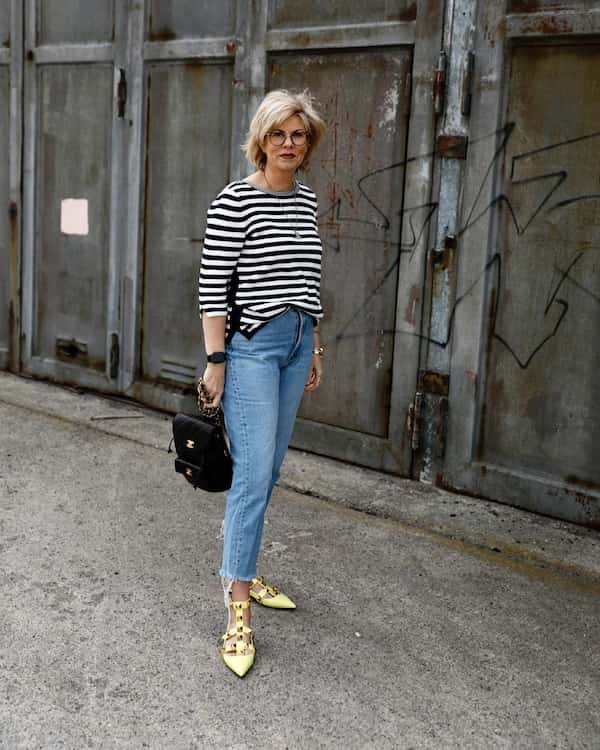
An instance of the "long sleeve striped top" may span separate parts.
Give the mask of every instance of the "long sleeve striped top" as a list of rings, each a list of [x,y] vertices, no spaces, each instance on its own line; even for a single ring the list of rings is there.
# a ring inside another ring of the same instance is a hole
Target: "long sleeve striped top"
[[[304,184],[298,182],[292,192],[268,192],[244,181],[235,181],[226,186],[211,204],[208,212],[199,279],[199,312],[208,316],[228,316],[228,337],[236,330],[231,330],[232,308],[236,308],[238,314],[235,327],[249,338],[263,325],[293,305],[318,319],[323,315],[320,298],[321,261],[322,249],[317,227],[317,201],[314,192]],[[229,299],[230,289],[235,293],[235,300]],[[237,277],[234,284],[234,270]]]

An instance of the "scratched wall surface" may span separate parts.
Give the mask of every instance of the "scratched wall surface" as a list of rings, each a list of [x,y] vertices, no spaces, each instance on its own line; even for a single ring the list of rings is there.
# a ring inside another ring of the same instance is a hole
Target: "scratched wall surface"
[[[0,212],[0,349],[8,349],[9,332],[8,328],[9,310],[8,255],[9,232],[7,207],[9,203],[9,174],[7,168],[1,168],[0,173],[0,204],[3,208]],[[7,165],[9,157],[9,75],[8,66],[0,66],[0,160],[3,165]],[[0,38],[2,35],[2,30],[0,25]]]
[[[149,3],[148,36],[151,41],[163,41],[176,38],[198,36],[219,36],[231,34],[234,28],[235,16],[235,0],[220,0],[216,2],[212,0],[153,0]]]
[[[82,2],[82,0],[44,0],[36,3],[38,15],[38,44],[45,44],[96,42],[109,42],[113,40],[114,34],[114,0],[107,0],[103,2]]]
[[[150,66],[147,83],[147,183],[145,211],[142,375],[145,380],[160,380],[189,385],[193,383],[202,349],[202,337],[197,308],[197,276],[204,232],[206,211],[213,197],[229,180],[229,136],[231,125],[231,103],[232,67],[227,64],[177,64],[157,65]]]
[[[503,191],[507,199],[498,204],[501,223],[497,261],[488,270],[497,276],[499,293],[489,359],[483,452],[485,460],[510,467],[545,473],[576,484],[600,484],[600,174],[598,155],[600,148],[600,45],[576,46],[517,47],[512,54],[507,122],[514,123],[505,134],[506,150]]]
[[[335,2],[323,2],[323,0],[304,0],[300,3],[295,0],[270,0],[270,24],[274,27],[281,26],[289,28],[314,25],[347,24],[357,23],[358,19],[363,23],[371,21],[393,21],[414,19],[416,12],[416,0],[400,0],[391,4],[388,0],[371,0],[367,3],[362,0],[343,0]]]
[[[112,109],[112,65],[45,65],[38,76],[38,170],[36,190],[37,222],[35,278],[37,315],[34,350],[37,355],[55,358],[56,338],[69,337],[87,345],[87,356],[81,364],[98,369],[104,369],[108,264],[110,161],[110,128]],[[63,235],[60,230],[61,200],[65,198],[87,199],[89,203],[89,235]]]
[[[391,48],[385,51],[316,54],[274,57],[271,64],[271,87],[310,88],[321,104],[329,129],[325,142],[319,148],[305,178],[319,197],[319,227],[324,248],[322,298],[325,314],[323,333],[327,345],[327,376],[318,396],[304,398],[301,417],[384,437],[388,429],[393,339],[388,332],[394,329],[395,303],[397,293],[400,223],[403,189],[403,171],[388,167],[405,159],[406,120],[402,115],[405,79],[411,63],[411,51]]]

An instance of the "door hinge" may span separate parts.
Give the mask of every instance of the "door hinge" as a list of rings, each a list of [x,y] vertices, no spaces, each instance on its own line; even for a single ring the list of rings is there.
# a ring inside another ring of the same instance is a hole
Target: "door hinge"
[[[433,85],[433,105],[435,115],[441,115],[444,109],[446,81],[447,56],[444,51],[440,51],[438,60],[438,64],[435,73]]]
[[[125,114],[127,98],[127,82],[124,68],[119,68],[119,80],[117,86],[117,118],[124,118]]]
[[[109,370],[110,378],[114,380],[118,378],[120,354],[119,338],[117,333],[112,333],[111,336],[109,363]]]
[[[407,431],[411,445],[411,450],[414,451],[418,450],[420,442],[421,420],[422,415],[423,393],[419,392],[416,392],[413,402],[409,406],[407,420]]]
[[[405,76],[404,85],[404,91],[402,109],[402,113],[405,117],[409,117],[411,112],[412,88],[412,76],[410,72],[407,72]]]
[[[474,73],[475,54],[471,50],[467,54],[463,76],[461,96],[461,114],[466,117],[470,116],[471,110]]]

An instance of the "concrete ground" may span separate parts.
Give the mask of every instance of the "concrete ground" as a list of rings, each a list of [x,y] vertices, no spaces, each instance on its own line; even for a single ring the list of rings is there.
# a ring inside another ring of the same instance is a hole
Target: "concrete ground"
[[[221,665],[216,647],[225,619],[218,574],[222,497],[196,492],[172,470],[169,418],[138,406],[0,373],[0,748],[258,748],[600,748],[600,536],[597,532],[291,450],[268,515],[260,570],[298,602],[296,612],[253,609],[257,646],[257,663],[243,682]]]

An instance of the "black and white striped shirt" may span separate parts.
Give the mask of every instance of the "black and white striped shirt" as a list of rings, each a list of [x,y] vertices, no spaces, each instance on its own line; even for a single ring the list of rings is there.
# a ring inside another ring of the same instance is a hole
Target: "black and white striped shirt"
[[[226,186],[212,203],[208,211],[199,281],[199,311],[209,317],[229,315],[233,309],[228,296],[234,270],[238,271],[234,302],[239,312],[239,330],[249,338],[264,324],[291,306],[299,308],[317,319],[323,316],[320,300],[321,259],[322,249],[317,227],[317,201],[314,192],[304,184],[298,182],[292,192],[268,192],[244,181],[235,181]]]

